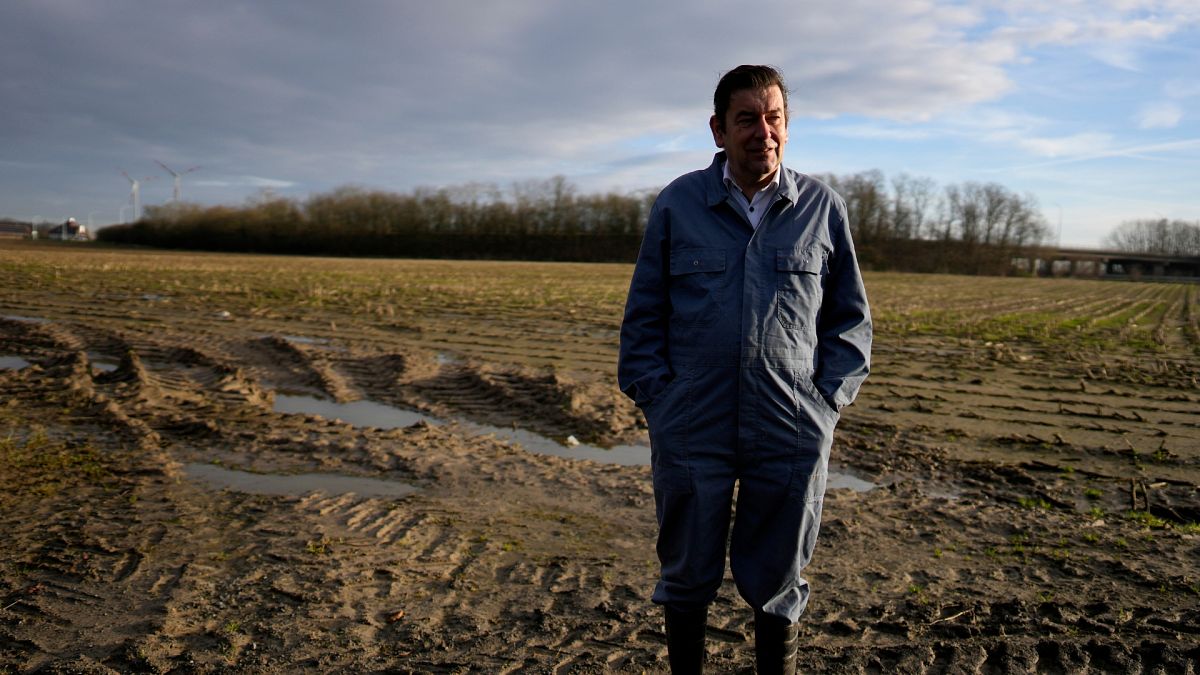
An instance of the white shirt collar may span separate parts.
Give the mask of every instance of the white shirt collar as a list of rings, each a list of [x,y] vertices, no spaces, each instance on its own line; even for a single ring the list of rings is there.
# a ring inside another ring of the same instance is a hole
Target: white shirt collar
[[[728,157],[723,164],[723,182],[730,192],[744,195],[732,176],[730,172]],[[782,164],[779,164],[770,182],[761,190],[755,195],[763,193],[771,194],[775,192],[779,187],[782,170]]]
[[[728,159],[726,159],[723,168],[723,181],[734,202],[749,222],[752,227],[756,229],[775,198],[780,188],[780,178],[782,174],[782,163],[778,166],[774,175],[771,180],[765,187],[754,194],[751,198],[747,199],[730,174]]]

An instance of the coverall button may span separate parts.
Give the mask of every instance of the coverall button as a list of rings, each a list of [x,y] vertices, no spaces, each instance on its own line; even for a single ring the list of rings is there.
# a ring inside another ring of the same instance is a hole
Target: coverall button
[[[694,266],[698,266],[700,264],[698,260],[694,260],[693,263]]]

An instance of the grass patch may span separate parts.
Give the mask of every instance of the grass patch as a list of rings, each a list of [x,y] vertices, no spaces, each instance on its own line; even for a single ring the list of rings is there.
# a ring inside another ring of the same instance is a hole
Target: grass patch
[[[1019,504],[1022,508],[1031,509],[1047,510],[1051,508],[1051,504],[1046,499],[1035,497],[1022,497],[1017,500]]]
[[[35,427],[27,430],[11,430],[0,442],[0,479],[5,486],[4,495],[0,499],[25,496],[50,497],[65,489],[88,485],[101,485],[113,475],[104,455],[90,444],[56,440],[49,437],[43,428]]]
[[[1171,526],[1169,522],[1146,511],[1131,511],[1126,514],[1126,518],[1151,529],[1165,529]]]
[[[311,540],[306,543],[305,550],[312,555],[319,556],[327,555],[332,553],[332,546],[335,541],[327,537],[323,537],[319,540]]]

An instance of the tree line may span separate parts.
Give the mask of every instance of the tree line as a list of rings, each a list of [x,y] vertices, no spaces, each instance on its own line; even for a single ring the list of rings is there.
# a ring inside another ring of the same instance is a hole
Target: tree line
[[[177,204],[149,207],[137,223],[108,227],[99,232],[100,240],[174,248],[273,253],[359,256],[603,261],[628,259],[631,244],[635,253],[642,226],[654,197],[653,192],[580,195],[564,177],[514,183],[506,193],[492,184],[475,183],[438,189],[420,188],[408,193],[345,187],[300,201],[263,193],[241,207]]]
[[[930,272],[951,272],[973,274],[1005,274],[1011,272],[1011,259],[1030,248],[1042,245],[1049,238],[1050,230],[1033,195],[1020,195],[997,183],[966,182],[939,187],[932,179],[901,174],[887,181],[881,171],[874,170],[843,176],[819,175],[845,199],[860,263],[867,269]]]
[[[561,175],[549,179],[516,182],[506,190],[485,182],[437,189],[423,188],[404,193],[345,187],[301,201],[265,193],[239,207],[178,204],[149,207],[137,223],[107,227],[98,233],[101,240],[175,248],[319,255],[603,261],[634,261],[646,219],[658,190],[583,195]],[[901,175],[887,181],[879,170],[854,174],[818,176],[844,196],[860,261],[866,269],[1007,274],[1013,254],[1044,242],[1050,233],[1033,197],[1019,195],[998,184],[968,182],[939,188],[932,180]]]
[[[1124,252],[1181,256],[1200,256],[1200,222],[1192,223],[1180,220],[1169,220],[1161,218],[1128,221],[1119,226],[1106,237],[1104,245]]]

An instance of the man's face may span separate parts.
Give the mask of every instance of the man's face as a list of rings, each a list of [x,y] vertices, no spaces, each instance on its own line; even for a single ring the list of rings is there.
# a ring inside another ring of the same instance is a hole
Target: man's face
[[[732,94],[723,129],[714,114],[709,121],[716,146],[725,150],[731,175],[743,190],[757,190],[766,186],[781,163],[787,136],[787,118],[782,95],[778,85],[765,89],[746,89],[736,91]]]

